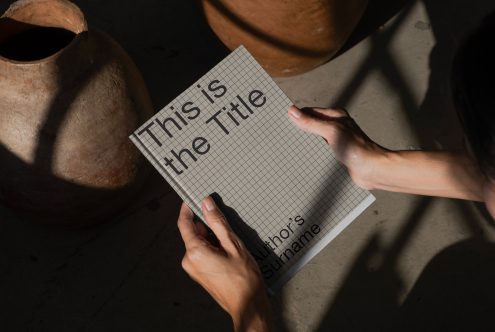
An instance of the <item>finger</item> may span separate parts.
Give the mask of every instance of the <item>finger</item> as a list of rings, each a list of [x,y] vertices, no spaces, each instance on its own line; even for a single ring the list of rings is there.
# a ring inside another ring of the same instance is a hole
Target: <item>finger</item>
[[[209,234],[209,232],[207,228],[202,221],[199,221],[195,223],[196,228],[198,235],[204,238],[207,238]]]
[[[227,221],[225,217],[216,204],[212,198],[209,196],[203,200],[202,205],[202,211],[206,221],[208,225],[215,235],[223,248],[229,253],[234,253],[237,247],[233,240],[237,240],[236,236]]]
[[[345,109],[341,108],[324,108],[314,107],[310,109],[319,115],[331,118],[336,118],[349,117],[349,114]]]
[[[192,245],[198,236],[197,230],[194,224],[193,217],[194,215],[191,209],[183,202],[180,212],[178,220],[178,227],[182,238],[185,244],[186,249]]]
[[[308,113],[313,115],[323,120],[332,125],[337,129],[342,129],[343,126],[346,130],[350,130],[365,136],[367,137],[365,134],[345,109],[341,108],[311,108],[312,113]]]
[[[289,112],[293,108],[314,117],[323,119],[324,120],[330,120],[337,119],[345,117],[350,117],[349,113],[345,109],[341,108],[332,108],[310,107],[305,107],[301,109],[297,108],[294,104],[289,108]]]
[[[306,132],[315,134],[321,136],[330,142],[333,142],[338,130],[338,123],[329,119],[324,119],[313,114],[309,114],[300,110],[294,106],[289,107],[289,116],[294,123],[301,129]]]

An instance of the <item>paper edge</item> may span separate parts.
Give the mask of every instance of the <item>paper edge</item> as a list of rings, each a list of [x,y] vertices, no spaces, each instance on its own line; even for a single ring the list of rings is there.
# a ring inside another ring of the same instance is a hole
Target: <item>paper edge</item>
[[[279,289],[289,280],[304,266],[322,250],[342,232],[346,228],[362,213],[377,199],[370,193],[363,201],[359,204],[328,233],[321,239],[303,255],[299,258],[296,263],[287,270],[284,274],[268,287],[268,291],[272,296]]]

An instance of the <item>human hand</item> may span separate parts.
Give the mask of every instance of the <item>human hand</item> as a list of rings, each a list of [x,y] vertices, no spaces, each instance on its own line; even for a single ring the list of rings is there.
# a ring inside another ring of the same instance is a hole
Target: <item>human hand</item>
[[[219,305],[231,315],[236,331],[272,331],[272,327],[269,304],[260,270],[254,259],[250,254],[243,243],[232,230],[226,219],[211,197],[206,197],[202,203],[202,212],[205,219],[218,241],[211,241],[206,226],[201,222],[194,223],[193,218],[193,213],[185,203],[182,205],[178,221],[178,226],[187,251],[182,261],[182,266],[192,279],[199,283],[215,300]]]
[[[388,151],[371,140],[359,127],[346,111],[341,109],[308,108],[301,110],[294,106],[289,107],[289,115],[291,119],[298,127],[306,132],[316,134],[323,137],[334,152],[337,159],[346,166],[350,175],[355,183],[365,189],[374,189],[373,174],[375,166],[380,158],[386,157]]]

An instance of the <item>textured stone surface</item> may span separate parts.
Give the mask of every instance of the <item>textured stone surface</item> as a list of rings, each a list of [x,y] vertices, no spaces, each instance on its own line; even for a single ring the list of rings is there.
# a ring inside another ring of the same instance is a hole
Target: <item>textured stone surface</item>
[[[376,192],[377,202],[289,282],[272,301],[281,331],[383,331],[397,319],[406,324],[412,321],[423,331],[457,330],[472,331],[493,330],[486,322],[486,309],[494,308],[485,297],[493,297],[493,256],[494,226],[482,216],[475,205],[457,200],[424,198],[410,195]],[[152,179],[138,202],[131,209],[135,213],[89,230],[74,232],[48,230],[20,221],[5,208],[0,213],[0,326],[7,331],[231,331],[230,321],[218,306],[181,271],[180,262],[183,249],[175,224],[180,201],[157,176]],[[278,81],[297,105],[346,106],[370,137],[390,148],[460,146],[462,138],[449,99],[447,85],[451,59],[460,40],[495,4],[492,0],[474,1],[465,0],[410,2],[373,0],[353,41],[359,42],[332,61],[306,74]],[[188,1],[77,0],[86,13],[90,24],[106,30],[120,42],[138,64],[150,89],[155,106],[159,109],[198,78],[227,53],[209,30],[198,8]],[[405,331],[403,326],[392,331]]]

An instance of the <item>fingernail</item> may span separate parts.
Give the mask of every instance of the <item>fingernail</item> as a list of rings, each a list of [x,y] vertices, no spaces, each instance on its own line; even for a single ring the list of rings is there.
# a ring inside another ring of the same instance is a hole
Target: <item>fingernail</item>
[[[213,199],[209,196],[207,196],[203,201],[203,203],[207,211],[211,212],[211,211],[215,210],[216,206],[216,205]]]
[[[302,114],[301,114],[300,110],[295,107],[291,107],[289,110],[289,115],[297,119],[301,117]]]

